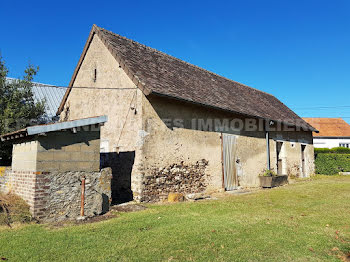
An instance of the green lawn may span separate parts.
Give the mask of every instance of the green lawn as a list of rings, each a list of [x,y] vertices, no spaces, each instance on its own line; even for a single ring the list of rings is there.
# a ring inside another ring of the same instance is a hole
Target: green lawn
[[[317,177],[310,181],[303,181],[280,188],[260,191],[252,194],[232,196],[220,200],[162,205],[149,205],[149,209],[133,213],[123,213],[112,219],[96,223],[58,228],[50,227],[46,225],[29,225],[14,229],[0,229],[0,258],[6,258],[10,261],[215,261],[338,261],[345,258],[350,251],[350,177]]]

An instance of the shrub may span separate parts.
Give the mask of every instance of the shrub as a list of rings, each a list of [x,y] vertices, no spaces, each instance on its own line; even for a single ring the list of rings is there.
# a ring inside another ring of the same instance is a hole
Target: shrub
[[[338,147],[330,149],[333,151],[330,151],[334,153],[345,154],[350,154],[350,148],[342,147]]]
[[[314,151],[316,155],[322,153],[327,153],[344,154],[350,154],[350,148],[341,147],[337,147],[335,148],[330,148],[332,149],[326,148],[315,148]]]
[[[328,153],[318,153],[316,158],[315,161],[316,173],[319,174],[332,175],[337,174],[340,172],[350,172],[350,154]]]
[[[331,151],[331,149],[327,148],[314,148],[314,152],[316,156],[318,154],[321,153],[330,153]]]
[[[22,223],[31,221],[32,218],[29,209],[29,207],[24,200],[23,200],[19,197],[13,194],[0,194],[0,225],[9,225],[14,222],[18,222]]]

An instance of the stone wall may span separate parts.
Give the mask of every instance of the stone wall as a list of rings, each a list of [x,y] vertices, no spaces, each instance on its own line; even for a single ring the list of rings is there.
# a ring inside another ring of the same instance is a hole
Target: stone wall
[[[70,93],[64,107],[64,111],[60,115],[61,120],[69,120],[104,115],[108,115],[108,120],[101,129],[101,140],[104,144],[104,153],[134,151],[138,136],[138,131],[141,126],[141,117],[142,113],[140,104],[142,93],[123,70],[115,59],[96,34],[90,44],[87,52],[76,76],[73,87],[96,87],[89,89],[73,88]],[[95,69],[97,74],[95,80],[94,75]]]
[[[102,42],[96,34],[92,40],[72,86],[84,86],[95,87],[95,89],[89,89],[73,88],[70,93],[64,107],[64,111],[60,115],[60,120],[69,120],[104,115],[108,115],[108,121],[101,128],[101,153],[103,158],[102,167],[110,166],[113,171],[113,202],[120,203],[132,200],[135,188],[131,188],[131,184],[136,184],[140,185],[139,181],[134,181],[138,176],[136,168],[140,160],[141,155],[138,150],[138,145],[142,143],[143,133],[141,130],[141,121],[142,113],[141,102],[143,94],[135,85]],[[94,76],[95,69],[97,73],[96,80]]]
[[[205,172],[205,170],[208,165],[208,161],[204,159],[198,161],[192,165],[187,165],[182,162],[178,164],[173,164],[167,167],[161,168],[155,167],[148,171],[143,184],[145,185],[143,192],[141,200],[143,202],[154,202],[168,199],[167,198],[169,193],[181,193],[185,194],[196,193],[200,193],[205,191],[207,187],[208,176]]]
[[[11,192],[23,198],[28,204],[33,217],[42,221],[58,221],[66,219],[76,219],[80,214],[81,182],[82,176],[86,177],[85,198],[85,203],[84,208],[86,216],[92,216],[103,213],[108,210],[111,197],[111,169],[107,168],[97,172],[85,172],[81,171],[63,172],[35,172],[9,171],[0,176],[0,192],[6,193]]]
[[[43,174],[42,183],[37,183],[37,197],[42,199],[42,202],[37,202],[36,209],[37,211],[36,216],[41,219],[47,221],[58,221],[68,219],[74,219],[80,216],[81,198],[81,181],[84,176],[85,178],[85,199],[84,210],[85,216],[91,217],[108,211],[111,198],[111,168],[101,169],[101,172],[51,172]]]
[[[245,121],[244,117],[165,98],[151,96],[143,99],[143,129],[146,135],[142,145],[142,157],[143,161],[139,168],[140,173],[143,174],[141,180],[143,184],[138,196],[140,200],[150,198],[146,195],[149,191],[154,192],[153,183],[154,168],[164,169],[175,163],[184,163],[189,166],[195,164],[198,159],[205,159],[209,162],[205,170],[206,175],[206,192],[218,191],[223,190],[222,183],[222,168],[220,130],[214,126],[214,130],[209,131],[203,130],[193,130],[192,120],[206,120],[219,119],[241,119]],[[232,135],[236,136],[235,164],[235,168],[240,187],[259,187],[259,176],[267,167],[267,157],[265,132],[263,128],[256,131],[231,131]],[[271,168],[276,170],[277,162],[276,141],[284,141],[283,153],[285,174],[298,177],[302,176],[301,169],[302,164],[301,157],[301,144],[306,145],[305,155],[306,163],[305,177],[314,173],[314,161],[312,139],[312,133],[301,131],[271,131],[270,136],[270,154]],[[183,121],[183,127],[169,127],[169,123],[179,119]],[[164,194],[168,193],[164,189]]]
[[[196,113],[200,112],[194,107],[181,104],[182,102],[169,100],[162,98],[148,98],[144,97],[142,101],[143,103],[143,129],[145,134],[141,148],[142,156],[142,165],[139,166],[139,173],[143,175],[140,178],[142,185],[137,192],[136,199],[142,201],[149,191],[153,191],[152,186],[150,190],[148,180],[151,179],[155,169],[166,169],[174,164],[177,165],[181,163],[185,166],[190,167],[194,166],[203,159],[207,162],[204,172],[205,187],[204,190],[208,193],[214,192],[222,189],[222,173],[221,150],[221,141],[219,132],[211,132],[195,130],[188,128],[171,128],[166,124],[164,120],[184,119],[187,123],[193,118],[190,112]],[[196,185],[192,184],[195,187],[191,190],[196,190]],[[203,118],[199,115],[195,116],[199,118]],[[134,189],[139,187],[135,184]],[[203,112],[204,116],[208,112]],[[163,194],[167,194],[166,190]]]
[[[199,188],[209,192],[222,190],[221,134],[219,130],[211,131],[192,129],[191,124],[192,119],[200,119],[205,122],[209,119],[229,119],[236,118],[244,120],[243,116],[162,97],[150,95],[146,97],[137,89],[133,83],[98,37],[95,35],[92,40],[72,86],[91,86],[97,89],[72,89],[60,118],[65,120],[102,115],[108,115],[109,120],[101,129],[101,145],[103,145],[103,156],[109,161],[103,161],[113,168],[113,179],[112,184],[115,203],[127,201],[131,198],[140,201],[152,201],[162,199],[168,191],[167,186],[175,191],[175,183],[163,184],[157,178],[164,177],[160,170],[166,170],[173,165],[195,166],[198,160],[205,159],[208,163],[205,168],[203,177],[205,187]],[[232,132],[237,138],[236,170],[239,177],[240,185],[247,187],[259,186],[258,175],[263,172],[267,165],[265,132],[261,131],[253,133]],[[307,143],[307,175],[313,174],[313,149],[311,132],[290,134],[285,133],[282,138],[288,146],[286,150],[286,170],[292,170],[293,174],[300,171],[301,164],[300,143],[299,139],[306,137],[303,143]],[[271,133],[271,167],[277,166],[275,143],[277,135]],[[172,128],[167,126],[164,119],[174,120],[179,119],[184,120],[184,128]],[[193,185],[193,190],[197,190],[196,185],[189,181],[189,185]],[[295,143],[295,147],[291,147],[288,143]],[[97,73],[96,80],[94,76],[95,68]],[[99,87],[112,89],[107,89],[99,90]],[[126,157],[128,161],[120,161]],[[165,177],[166,182],[170,181]],[[86,110],[88,104],[89,110]]]
[[[6,192],[8,183],[9,183],[9,174],[11,171],[11,167],[4,166],[0,166],[0,192]]]

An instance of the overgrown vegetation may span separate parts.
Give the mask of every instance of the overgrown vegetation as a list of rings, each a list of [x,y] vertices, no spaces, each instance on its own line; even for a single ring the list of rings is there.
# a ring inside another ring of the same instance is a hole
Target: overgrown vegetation
[[[318,176],[312,180],[300,182],[270,190],[263,190],[252,194],[234,195],[219,200],[191,202],[163,205],[148,205],[149,208],[143,211],[131,213],[121,213],[115,218],[97,223],[63,227],[59,228],[55,227],[35,224],[13,229],[4,227],[0,232],[0,256],[9,261],[152,261],[347,261],[350,250],[349,208],[350,176]]]
[[[19,197],[13,194],[1,194],[0,192],[0,226],[3,225],[11,226],[11,224],[16,222],[23,223],[31,221],[31,215],[29,211],[29,207],[24,200],[23,200]]]
[[[45,101],[35,101],[33,97],[32,88],[33,84],[32,82],[34,77],[38,72],[39,68],[29,65],[25,71],[23,79],[18,79],[8,80],[7,77],[9,71],[0,55],[0,134],[8,133],[31,125],[40,123],[45,111]],[[2,142],[0,145],[0,165],[6,166],[10,164],[12,145],[7,142]]]
[[[338,174],[340,172],[350,172],[350,149],[343,147],[330,148],[332,149],[324,148],[315,148],[315,170],[317,174],[332,175]]]

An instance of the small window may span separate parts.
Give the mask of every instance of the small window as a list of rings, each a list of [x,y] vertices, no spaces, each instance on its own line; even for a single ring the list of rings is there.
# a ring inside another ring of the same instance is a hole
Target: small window
[[[350,143],[340,143],[339,146],[340,147],[350,148]]]

